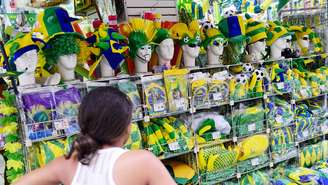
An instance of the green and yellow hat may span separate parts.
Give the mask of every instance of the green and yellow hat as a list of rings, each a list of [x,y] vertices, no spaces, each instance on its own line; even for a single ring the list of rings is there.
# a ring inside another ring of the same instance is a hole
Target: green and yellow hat
[[[216,45],[216,43],[223,43],[227,42],[226,38],[224,36],[218,29],[214,28],[212,28],[208,29],[205,33],[205,36],[202,43],[203,47],[205,47],[209,45]]]
[[[201,43],[200,30],[200,26],[198,22],[198,21],[193,20],[189,25],[189,26],[183,23],[177,23],[171,27],[170,31],[173,39],[179,40],[179,44],[182,45],[187,45],[191,44],[198,45]]]
[[[268,46],[271,46],[277,39],[288,36],[292,35],[292,33],[288,31],[285,27],[278,24],[274,22],[270,22],[269,24],[269,28],[267,34],[267,42],[266,42]]]
[[[28,33],[26,34],[20,33],[14,38],[8,41],[4,46],[6,54],[8,55],[9,65],[10,66],[4,66],[4,59],[2,56],[1,61],[1,66],[5,67],[8,71],[9,69],[13,70],[16,70],[15,61],[21,56],[25,53],[32,50],[39,50],[40,47],[39,46],[37,42],[39,41],[44,42],[40,39],[34,38],[32,37],[32,33]]]
[[[158,28],[155,36],[153,40],[154,43],[158,45],[163,41],[169,38],[171,38],[170,35],[170,33],[168,29],[163,28],[159,28],[159,30]]]
[[[78,20],[78,19],[69,16],[68,12],[64,9],[60,7],[52,7],[46,9],[38,15],[38,27],[35,28],[35,31],[40,33],[43,34],[43,39],[47,42],[51,39],[58,35],[69,34],[74,34],[83,39],[84,37],[80,32],[79,34],[80,29],[77,25],[73,25],[74,22]]]
[[[311,28],[302,26],[289,26],[288,29],[296,34],[294,35],[293,40],[296,41],[297,41],[301,39],[306,35],[308,35],[311,42],[313,43],[314,47],[314,51],[317,53],[319,53],[323,51],[323,49],[320,38],[317,33],[314,32]]]
[[[218,24],[219,29],[225,37],[229,39],[230,42],[238,42],[245,41],[246,39],[246,34],[245,36],[246,31],[245,24],[242,16],[233,16],[222,19],[219,23],[219,26]]]
[[[252,44],[260,40],[266,39],[267,37],[266,31],[266,27],[265,23],[257,21],[248,14],[246,14],[247,23],[246,28],[246,36],[249,38],[248,43],[248,44]]]

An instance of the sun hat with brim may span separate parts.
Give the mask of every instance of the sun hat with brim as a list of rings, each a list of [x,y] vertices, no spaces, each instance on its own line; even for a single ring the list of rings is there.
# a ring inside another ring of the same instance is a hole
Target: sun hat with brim
[[[242,16],[231,16],[221,20],[218,25],[219,29],[223,35],[227,38],[228,38],[229,42],[239,42],[246,41],[247,39],[245,34],[246,32],[244,21]]]
[[[8,55],[9,65],[10,66],[5,66],[4,61],[4,57],[1,58],[1,65],[5,67],[8,70],[16,70],[15,61],[25,53],[34,49],[38,51],[39,49],[38,41],[43,42],[41,39],[33,38],[31,33],[27,33],[27,34],[22,33],[20,34],[19,34],[14,38],[8,41],[4,46],[6,54]]]
[[[278,39],[284,37],[291,36],[292,34],[292,32],[289,32],[285,27],[276,25],[275,26],[270,28],[267,34],[267,39],[266,43],[269,47],[270,46]]]
[[[205,37],[202,43],[203,47],[207,47],[209,45],[214,41],[219,39],[220,40],[224,41],[225,43],[226,39],[224,36],[219,30],[214,28],[211,28],[207,30],[205,34]]]
[[[266,26],[265,23],[257,21],[248,14],[246,14],[247,23],[246,28],[246,36],[249,38],[248,43],[248,44],[252,44],[256,42],[267,38],[266,30]]]
[[[72,34],[84,40],[84,36],[80,33],[77,31],[81,31],[80,30],[77,25],[73,25],[73,23],[79,19],[71,17],[70,17],[67,11],[64,9],[60,7],[52,7],[46,9],[38,15],[39,28],[38,26],[35,31],[39,32],[43,35],[43,39],[47,42],[53,38],[59,35],[68,34]]]

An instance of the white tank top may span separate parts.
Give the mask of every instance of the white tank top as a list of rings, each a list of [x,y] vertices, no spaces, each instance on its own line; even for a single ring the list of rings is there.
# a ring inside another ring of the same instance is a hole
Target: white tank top
[[[121,148],[116,147],[114,148],[102,149],[98,151],[96,155],[94,156],[89,165],[83,165],[79,162],[78,165],[77,170],[73,178],[71,185],[116,185],[113,178],[113,169],[115,164],[117,160],[121,155],[127,151]]]

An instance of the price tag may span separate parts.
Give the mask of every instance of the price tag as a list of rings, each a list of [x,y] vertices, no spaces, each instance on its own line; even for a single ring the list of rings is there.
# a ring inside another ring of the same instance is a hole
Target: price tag
[[[62,124],[62,129],[68,129],[69,127],[69,120],[67,119],[63,119]]]
[[[212,135],[213,139],[217,139],[221,137],[221,135],[219,131],[215,132],[213,132]]]
[[[229,106],[233,106],[234,105],[234,101],[232,99],[229,104],[231,105]]]
[[[239,173],[237,173],[236,176],[239,180],[241,178],[241,174]]]
[[[144,122],[149,122],[150,121],[150,117],[149,116],[145,116],[144,118]]]
[[[248,131],[251,132],[256,130],[256,124],[254,123],[249,125],[248,126]]]
[[[178,142],[174,142],[169,144],[169,148],[171,151],[175,151],[180,149],[180,146]]]
[[[307,130],[303,131],[303,136],[304,138],[308,138],[309,136],[309,132],[310,131]]]
[[[252,167],[253,166],[255,166],[259,165],[259,158],[255,158],[251,160]]]
[[[264,98],[266,100],[268,97],[267,93],[266,95],[265,93],[263,96],[263,100]]]
[[[32,146],[32,141],[28,139],[25,141],[26,146],[28,147]]]
[[[284,89],[284,83],[282,82],[278,83],[277,82],[277,87],[279,90]]]
[[[222,93],[218,92],[219,93],[214,93],[213,96],[213,100],[216,101],[224,99],[223,98]]]
[[[307,89],[301,89],[301,91],[300,92],[303,97],[307,97],[308,95],[307,91],[305,90]]]
[[[293,100],[291,100],[291,104],[294,105],[296,104],[296,102],[293,98]]]
[[[55,121],[54,124],[56,130],[62,130],[63,128],[63,122],[61,121]]]
[[[196,112],[196,108],[195,107],[191,107],[189,112],[192,114]]]
[[[320,87],[319,87],[322,92],[323,92],[327,91],[327,87],[324,85],[320,85]]]
[[[181,99],[175,100],[175,106],[179,109],[184,109],[185,107],[185,100],[183,98],[179,98]]]
[[[274,165],[274,163],[272,162],[270,162],[269,166],[272,168]]]
[[[275,117],[275,121],[279,123],[283,123],[283,117],[281,115],[278,115]]]
[[[266,133],[269,134],[270,134],[271,131],[270,128],[267,128]]]
[[[325,125],[321,125],[321,129],[322,133],[327,133],[328,131],[328,126],[324,124]]]
[[[155,104],[154,105],[154,111],[156,112],[160,112],[165,110],[165,103],[157,103]]]
[[[233,142],[237,142],[237,137],[233,137]]]

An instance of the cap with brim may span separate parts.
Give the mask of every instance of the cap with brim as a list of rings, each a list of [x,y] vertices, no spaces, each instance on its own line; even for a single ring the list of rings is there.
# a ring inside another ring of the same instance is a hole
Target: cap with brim
[[[188,26],[186,24],[182,23],[178,23],[172,26],[170,30],[172,38],[178,40],[180,46],[192,44],[199,45],[201,41],[200,34],[200,33],[196,31],[195,26],[195,22],[191,25],[192,30],[189,30]]]
[[[229,42],[241,42],[246,40],[245,31],[246,33],[245,25],[243,21],[243,17],[241,16],[233,16],[222,19],[219,23],[219,29],[225,37],[229,39]]]
[[[308,35],[310,40],[313,42],[315,52],[322,52],[323,50],[322,45],[320,39],[320,37],[310,28],[302,26],[289,26],[288,29],[289,30],[295,33],[294,37],[293,35],[293,40],[295,41],[302,38],[306,35]]]
[[[246,36],[249,38],[248,43],[249,44],[255,43],[256,42],[267,38],[266,29],[265,23],[257,21],[253,18],[246,14],[247,21],[246,32]]]

